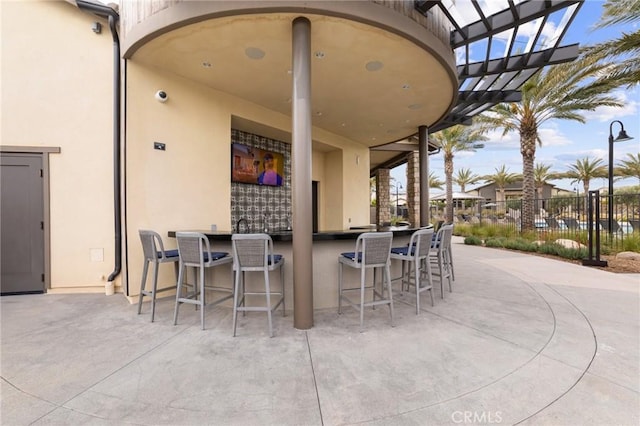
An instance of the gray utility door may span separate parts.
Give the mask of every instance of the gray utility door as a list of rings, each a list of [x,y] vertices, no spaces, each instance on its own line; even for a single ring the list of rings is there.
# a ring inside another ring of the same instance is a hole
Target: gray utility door
[[[42,166],[42,154],[1,153],[0,158],[0,257],[1,273],[0,294],[39,293],[44,292],[44,208]]]

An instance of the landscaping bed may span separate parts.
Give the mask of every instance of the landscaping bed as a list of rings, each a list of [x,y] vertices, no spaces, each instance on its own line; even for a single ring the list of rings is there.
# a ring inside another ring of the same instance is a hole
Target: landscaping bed
[[[475,224],[454,227],[454,234],[465,238],[465,244],[472,245],[480,245],[494,248],[519,251],[582,265],[582,259],[588,258],[588,251],[584,245],[586,238],[586,233],[576,233],[575,240],[570,241],[565,238],[560,239],[550,233],[543,234],[534,232],[520,233],[490,225]],[[609,246],[603,244],[600,259],[608,262],[608,267],[592,267],[615,273],[640,273],[640,254],[631,258],[612,252]],[[640,253],[637,249],[640,241],[640,235],[635,235],[627,241],[631,253]]]

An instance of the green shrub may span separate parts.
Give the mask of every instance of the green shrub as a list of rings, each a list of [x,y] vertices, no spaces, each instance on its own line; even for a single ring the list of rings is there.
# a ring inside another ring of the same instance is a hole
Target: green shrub
[[[487,247],[504,248],[506,239],[503,237],[490,237],[485,240],[485,246]]]
[[[531,245],[534,241],[543,241],[547,247],[558,239],[571,239],[583,245],[588,246],[588,233],[584,230],[553,230],[547,229],[543,231],[537,230],[533,231],[521,232],[514,226],[506,226],[501,224],[479,223],[457,223],[454,227],[454,234],[463,237],[475,237],[466,244],[479,245],[478,240],[485,241],[485,245],[489,247],[498,247],[529,252],[536,251],[557,256],[572,258],[579,258],[580,254],[563,252],[559,249],[546,247],[542,249]],[[640,234],[626,234],[623,239],[610,241],[604,232],[601,236],[601,254],[606,255],[612,254],[622,250],[640,252]]]
[[[635,233],[633,234],[628,234],[624,236],[623,244],[623,251],[629,251],[636,252],[640,253],[640,233]]]
[[[538,252],[543,254],[554,255],[556,256],[559,255],[560,249],[563,247],[560,245],[552,242],[550,243],[545,243],[538,246]]]
[[[576,260],[583,259],[588,257],[588,249],[576,249],[561,247],[559,254],[560,257],[568,259]]]
[[[498,226],[494,225],[485,225],[486,238],[487,237],[489,238],[494,237],[498,237],[502,235],[501,229]]]
[[[559,244],[553,243],[546,243],[539,246],[537,252],[544,254],[552,255],[568,259],[577,260],[586,258],[588,255],[588,250],[583,248],[581,249],[567,248]]]
[[[601,248],[600,250],[602,255],[609,255],[613,253],[614,251],[610,245],[606,237],[602,238],[601,236]],[[596,246],[595,241],[594,242],[594,251]],[[583,243],[588,246],[588,242]]]
[[[538,245],[523,238],[511,238],[504,241],[504,247],[508,249],[518,250],[528,252],[534,252],[538,249]]]
[[[454,224],[453,235],[465,237],[473,235],[472,232],[472,225],[470,224]]]
[[[482,240],[479,238],[473,235],[470,235],[466,237],[465,236],[464,243],[467,245],[482,245]]]

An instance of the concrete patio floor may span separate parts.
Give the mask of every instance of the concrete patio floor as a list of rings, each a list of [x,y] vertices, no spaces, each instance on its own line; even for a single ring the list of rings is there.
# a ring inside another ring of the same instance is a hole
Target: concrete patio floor
[[[446,292],[443,301],[437,289],[434,308],[424,293],[421,314],[416,316],[413,295],[395,296],[396,327],[391,328],[387,308],[365,311],[365,331],[360,334],[358,312],[348,307],[339,317],[335,310],[316,311],[314,328],[304,331],[293,329],[293,315],[275,316],[275,338],[268,337],[265,314],[253,313],[239,319],[238,338],[231,337],[232,311],[226,307],[206,308],[207,329],[201,332],[198,314],[189,307],[182,307],[179,326],[172,326],[173,298],[159,299],[155,323],[150,323],[149,305],[140,316],[122,295],[30,295],[1,297],[1,425],[160,425],[332,425],[347,424],[408,425],[485,424],[562,425],[638,425],[640,421],[640,276],[611,273],[530,255],[463,245],[457,238],[454,244],[455,278],[453,293]]]

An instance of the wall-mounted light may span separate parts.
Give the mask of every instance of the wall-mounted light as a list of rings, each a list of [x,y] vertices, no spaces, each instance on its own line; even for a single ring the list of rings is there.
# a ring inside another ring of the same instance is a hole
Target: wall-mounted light
[[[95,23],[94,21],[91,28],[94,33],[99,34],[101,33],[102,27],[101,23],[96,21]]]

